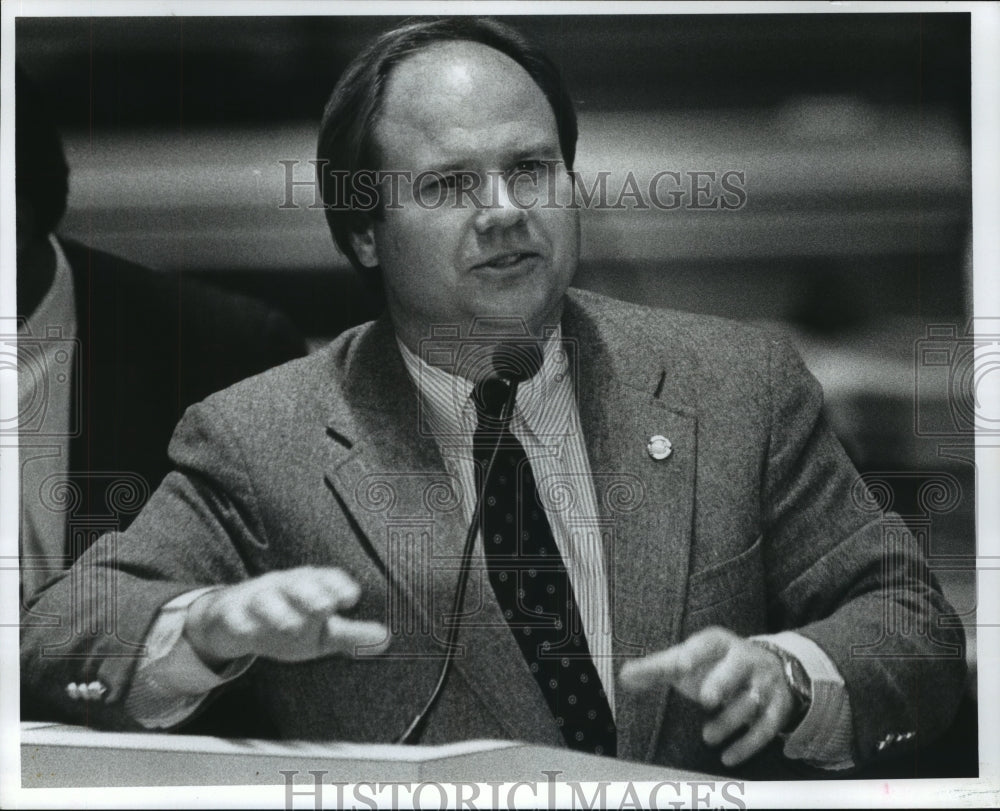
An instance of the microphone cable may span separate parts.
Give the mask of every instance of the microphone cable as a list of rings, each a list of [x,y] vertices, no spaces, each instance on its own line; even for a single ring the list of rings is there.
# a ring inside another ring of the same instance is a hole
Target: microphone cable
[[[493,467],[503,436],[503,431],[499,430],[481,482],[473,516],[467,531],[461,559],[458,583],[452,610],[453,622],[448,631],[445,660],[442,665],[437,682],[432,693],[422,709],[406,729],[393,743],[415,745],[421,736],[430,712],[437,702],[449,675],[454,659],[459,628],[459,618],[467,586],[475,540],[479,530],[482,507],[482,497]],[[517,388],[517,380],[507,380],[510,390],[501,410],[500,425],[506,425],[512,414]]]

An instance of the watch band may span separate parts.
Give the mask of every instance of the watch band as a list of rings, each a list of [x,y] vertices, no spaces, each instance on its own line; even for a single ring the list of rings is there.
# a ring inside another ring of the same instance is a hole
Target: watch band
[[[792,716],[783,731],[789,732],[799,725],[810,709],[812,701],[812,683],[801,662],[793,655],[781,647],[765,640],[752,639],[751,642],[768,650],[777,656],[781,662],[785,680],[795,704]]]

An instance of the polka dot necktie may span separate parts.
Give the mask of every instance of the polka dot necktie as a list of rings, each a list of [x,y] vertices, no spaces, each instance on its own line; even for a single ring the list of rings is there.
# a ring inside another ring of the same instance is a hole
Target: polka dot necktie
[[[537,491],[532,469],[521,443],[509,429],[509,416],[502,418],[503,403],[512,398],[518,384],[493,377],[478,384],[473,393],[478,419],[473,443],[478,491],[482,502],[481,529],[489,579],[507,623],[543,693],[569,748],[609,756],[616,756],[616,729],[610,707],[589,651],[573,589]],[[494,447],[498,450],[487,482],[481,481]]]

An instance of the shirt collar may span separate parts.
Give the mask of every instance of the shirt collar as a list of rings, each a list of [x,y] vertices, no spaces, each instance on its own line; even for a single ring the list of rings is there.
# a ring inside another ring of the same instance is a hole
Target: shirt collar
[[[475,409],[470,398],[475,385],[470,380],[431,365],[409,349],[397,336],[397,341],[405,366],[421,397],[422,417],[439,444],[467,444],[476,424]],[[573,390],[567,354],[563,347],[561,328],[557,328],[542,347],[542,366],[535,375],[519,384],[512,422],[516,427],[519,423],[539,437],[565,433],[568,416],[567,407],[572,402]]]
[[[76,316],[74,282],[70,266],[60,243],[53,235],[49,235],[49,242],[54,252],[55,268],[51,285],[35,309],[19,327],[19,333],[45,338],[49,335],[49,328],[61,330],[57,336],[66,339],[76,338]]]

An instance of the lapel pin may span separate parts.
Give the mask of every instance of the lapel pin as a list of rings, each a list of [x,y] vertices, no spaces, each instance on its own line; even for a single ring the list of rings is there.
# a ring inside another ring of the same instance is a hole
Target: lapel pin
[[[661,435],[655,435],[649,438],[647,445],[647,451],[650,457],[656,460],[662,460],[668,457],[672,452],[672,444],[669,439]]]

